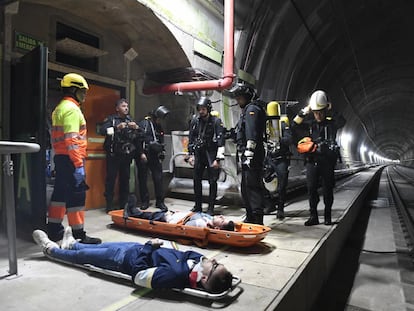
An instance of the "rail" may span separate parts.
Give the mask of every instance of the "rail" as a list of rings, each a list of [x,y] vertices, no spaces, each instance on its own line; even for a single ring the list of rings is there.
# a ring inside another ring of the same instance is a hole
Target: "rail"
[[[398,212],[401,218],[401,220],[408,236],[408,240],[409,238],[412,243],[414,240],[414,220],[408,209],[407,205],[402,198],[399,190],[389,171],[389,166],[387,169],[387,177],[392,195]],[[394,172],[404,179],[407,182],[412,185],[414,184],[411,178],[394,168]],[[412,254],[414,250],[411,245],[410,251]]]
[[[8,270],[9,275],[17,274],[17,262],[16,239],[16,226],[15,203],[14,193],[13,168],[13,162],[11,158],[11,154],[33,153],[40,151],[40,145],[33,143],[29,143],[5,141],[0,141],[0,154],[2,154],[4,159],[3,164],[3,181],[5,197],[6,211],[7,238],[8,242],[9,272]]]

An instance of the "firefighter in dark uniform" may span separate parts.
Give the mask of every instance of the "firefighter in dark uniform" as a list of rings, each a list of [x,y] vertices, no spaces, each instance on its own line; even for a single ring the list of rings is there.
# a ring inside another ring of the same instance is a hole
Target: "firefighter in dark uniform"
[[[290,145],[292,142],[292,137],[289,125],[289,121],[287,117],[281,117],[279,105],[277,102],[270,102],[267,106],[267,125],[267,150],[264,162],[264,179],[265,183],[271,183],[275,178],[277,182],[276,193],[269,193],[270,197],[270,204],[265,206],[264,214],[269,214],[276,210],[277,210],[277,218],[281,220],[284,219],[284,206],[286,198],[286,190],[288,182],[288,178],[291,152],[290,149]]]
[[[199,116],[192,119],[189,130],[189,156],[188,160],[190,164],[194,166],[194,183],[195,205],[192,212],[202,212],[202,181],[205,168],[207,168],[209,187],[208,208],[207,213],[214,216],[214,206],[217,194],[217,183],[219,175],[220,161],[224,160],[224,129],[221,119],[215,116],[211,115],[212,105],[211,101],[206,97],[201,97],[196,106]]]
[[[156,200],[155,207],[163,211],[169,210],[164,201],[162,162],[165,158],[164,137],[164,133],[161,122],[169,113],[169,109],[164,106],[160,106],[152,112],[141,121],[139,125],[144,131],[143,136],[144,136],[141,142],[142,152],[136,157],[136,161],[138,169],[139,189],[142,204],[141,209],[146,210],[149,206],[150,198],[147,185],[148,171],[150,169],[154,186]]]
[[[325,207],[324,212],[324,225],[332,225],[331,212],[334,199],[333,194],[333,189],[335,185],[335,181],[334,170],[339,157],[339,148],[336,142],[336,135],[339,128],[343,127],[345,123],[345,119],[340,115],[326,116],[332,107],[324,91],[318,90],[311,95],[308,106],[302,109],[294,119],[292,129],[296,137],[304,137],[297,143],[298,152],[304,154],[305,160],[307,183],[310,211],[310,218],[305,222],[304,226],[310,226],[319,224],[317,208],[319,200],[318,188],[320,178],[322,181],[322,190],[324,203]],[[314,118],[310,119],[305,118],[312,112]]]
[[[126,100],[122,98],[117,101],[115,107],[117,113],[109,116],[104,120],[100,128],[100,134],[105,136],[104,147],[106,154],[106,170],[105,191],[104,195],[106,200],[106,211],[108,212],[114,209],[113,203],[115,182],[118,174],[119,192],[119,208],[123,209],[128,200],[130,175],[130,167],[133,157],[137,152],[137,140],[140,132],[139,127],[129,114],[129,106]]]
[[[242,170],[241,192],[244,203],[246,206],[246,217],[245,222],[257,224],[263,224],[264,202],[264,195],[265,191],[263,183],[263,165],[265,153],[264,146],[264,137],[266,117],[266,113],[259,100],[256,99],[256,94],[254,88],[247,84],[238,83],[230,90],[230,94],[235,98],[242,111],[240,118],[236,127],[236,139],[238,158],[240,162]]]

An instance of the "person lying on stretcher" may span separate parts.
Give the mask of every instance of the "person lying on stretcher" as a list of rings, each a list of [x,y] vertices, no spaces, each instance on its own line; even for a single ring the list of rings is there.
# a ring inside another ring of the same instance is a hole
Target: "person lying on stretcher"
[[[229,221],[222,215],[218,215],[212,216],[206,213],[198,212],[191,212],[171,211],[171,210],[164,212],[159,211],[155,212],[151,212],[143,211],[136,207],[136,198],[134,195],[130,195],[128,203],[124,212],[124,216],[129,217],[151,220],[156,221],[165,222],[173,224],[180,224],[199,227],[217,229],[230,231],[234,231],[235,226],[233,221]]]
[[[66,227],[60,248],[57,243],[50,240],[45,232],[41,230],[35,230],[32,235],[35,242],[41,247],[44,254],[55,259],[74,264],[83,265],[89,264],[102,269],[119,272],[130,276],[133,283],[139,286],[156,289],[160,288],[169,289],[198,288],[214,294],[221,293],[231,288],[233,276],[225,267],[214,259],[208,259],[201,254],[193,251],[181,251],[174,249],[161,247],[162,242],[155,238],[143,244],[132,242],[110,242],[99,244],[83,244],[73,238],[71,227]]]

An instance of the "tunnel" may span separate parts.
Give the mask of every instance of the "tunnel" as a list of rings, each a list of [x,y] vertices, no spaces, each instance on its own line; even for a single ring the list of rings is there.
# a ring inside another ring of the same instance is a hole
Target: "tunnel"
[[[234,25],[238,40],[235,45],[235,71],[239,68],[255,76],[258,93],[264,101],[278,100],[298,102],[293,111],[301,109],[313,91],[319,89],[327,92],[335,111],[340,111],[348,121],[337,139],[346,147],[345,156],[349,163],[399,161],[405,165],[413,165],[412,109],[410,105],[413,86],[413,64],[412,57],[414,46],[410,41],[413,23],[411,16],[414,10],[414,3],[408,0],[386,1],[341,1],[337,0],[305,1],[292,0],[286,1],[265,0],[261,1],[246,0],[234,2]],[[57,8],[92,22],[102,28],[114,33],[126,46],[130,45],[140,53],[140,65],[149,78],[155,78],[161,83],[171,83],[193,78],[188,70],[191,61],[171,34],[152,13],[135,1],[124,1],[118,4],[88,2],[54,3],[43,0],[26,0],[25,3]],[[208,2],[219,15],[224,15],[224,0],[217,0]],[[80,5],[84,10],[76,10]]]
[[[257,78],[259,91],[264,100],[288,100],[299,101],[299,109],[305,105],[307,99],[314,90],[321,89],[327,92],[335,110],[341,111],[348,121],[342,132],[342,140],[349,144],[351,162],[358,162],[364,158],[375,157],[379,160],[394,160],[410,166],[413,164],[412,115],[413,65],[412,57],[414,48],[411,42],[413,22],[411,17],[414,9],[414,3],[409,1],[340,1],[336,0],[322,1],[236,1],[236,29],[244,31],[241,39],[243,48],[239,48],[236,53],[240,68],[253,73]]]
[[[19,0],[6,0],[1,3],[3,30],[0,35],[1,43],[2,138],[6,139],[13,120],[9,115],[14,83],[10,74],[29,50],[16,49],[16,33],[26,34],[22,38],[43,41],[48,48],[48,104],[57,99],[58,81],[60,76],[72,69],[83,74],[94,87],[95,97],[105,88],[131,100],[131,112],[137,120],[162,103],[175,112],[165,125],[170,150],[174,150],[174,138],[182,148],[190,118],[196,114],[195,99],[205,95],[211,97],[215,109],[219,110],[227,129],[236,125],[240,110],[225,90],[238,79],[251,78],[261,100],[265,103],[277,101],[289,108],[286,112],[291,120],[304,107],[314,90],[324,90],[328,95],[334,111],[342,114],[347,121],[337,136],[343,161],[337,172],[347,165],[351,176],[338,176],[335,193],[335,223],[306,227],[303,222],[308,218],[308,203],[304,190],[305,172],[302,157],[296,153],[294,144],[289,176],[292,189],[286,211],[286,220],[280,220],[270,213],[265,216],[268,235],[265,241],[246,250],[224,247],[207,248],[205,244],[181,244],[183,249],[199,247],[235,270],[243,279],[244,290],[230,304],[231,310],[245,308],[254,301],[256,309],[273,309],[282,299],[309,308],[319,287],[308,280],[313,278],[322,283],[332,266],[361,209],[383,212],[394,207],[392,201],[388,201],[380,172],[396,167],[387,163],[394,162],[410,167],[414,165],[411,96],[414,83],[412,75],[414,45],[412,41],[414,2],[407,0],[388,1],[384,0],[234,0],[234,29],[228,34],[226,7],[231,0],[118,0]],[[68,266],[48,265],[28,234],[22,239],[18,235],[18,252],[22,277],[7,279],[4,304],[28,306],[47,300],[52,309],[58,302],[63,309],[90,305],[92,310],[98,308],[148,309],[160,306],[158,293],[146,289],[132,292],[122,283],[109,284],[80,271],[68,272]],[[119,210],[119,229],[101,205],[87,203],[88,231],[106,240],[127,239],[144,242],[148,236],[122,230],[127,223],[123,209]],[[220,201],[225,195],[239,193],[234,143],[226,152],[226,172],[220,175],[217,210],[241,224],[245,219],[245,209],[240,201]],[[192,172],[184,162],[180,170],[184,191],[167,197],[169,208],[185,212],[193,207],[193,185]],[[191,298],[183,298],[183,292],[162,294],[162,305],[196,308],[218,308],[215,304]],[[73,54],[84,52],[97,59],[97,65],[93,70],[62,62],[56,56],[57,52],[64,52],[73,47]],[[81,34],[73,46],[59,45],[58,23]],[[32,180],[21,187],[20,180],[15,180],[17,217],[22,214],[21,198],[34,193],[30,188]],[[92,168],[89,198],[104,198],[94,187],[104,170]],[[208,86],[213,80],[219,84],[216,88],[189,88],[183,91],[170,86],[201,81]],[[171,161],[164,161],[165,187],[174,177],[174,152],[170,153]],[[81,37],[85,34],[100,41],[94,49],[82,51]],[[27,206],[37,206],[41,210],[29,210],[28,216],[46,216],[46,204],[32,200]],[[375,274],[388,268],[398,271],[375,258],[374,266],[378,268],[368,280],[375,287],[374,279],[384,280]],[[391,217],[388,229],[378,225],[376,238],[383,247],[382,236],[390,238]],[[104,154],[93,149],[89,161],[102,164]],[[287,295],[289,288],[299,278],[297,289],[304,296]],[[30,223],[21,220],[17,227],[19,232],[33,230]],[[106,100],[95,100],[101,113],[105,104],[112,109],[113,103]],[[97,147],[104,139],[94,135],[90,142]],[[379,254],[396,252],[385,247]],[[198,50],[194,47],[196,42],[205,44]],[[303,310],[299,308],[285,308],[280,304],[282,310]],[[34,180],[43,175],[31,172]],[[387,291],[393,284],[386,278]],[[88,134],[96,131],[94,122]],[[234,47],[230,52],[225,40]],[[17,164],[15,173],[23,172]],[[67,295],[68,283],[71,288],[71,295]],[[393,302],[384,294],[381,299]],[[100,291],[92,290],[98,283]],[[27,119],[36,119],[27,113]]]

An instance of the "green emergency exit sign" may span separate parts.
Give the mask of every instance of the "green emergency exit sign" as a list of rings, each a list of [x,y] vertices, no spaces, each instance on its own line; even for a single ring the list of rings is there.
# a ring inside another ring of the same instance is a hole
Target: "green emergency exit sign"
[[[26,51],[30,51],[32,50],[39,45],[43,44],[43,41],[36,39],[29,35],[19,32],[15,32],[15,48],[21,50]]]

